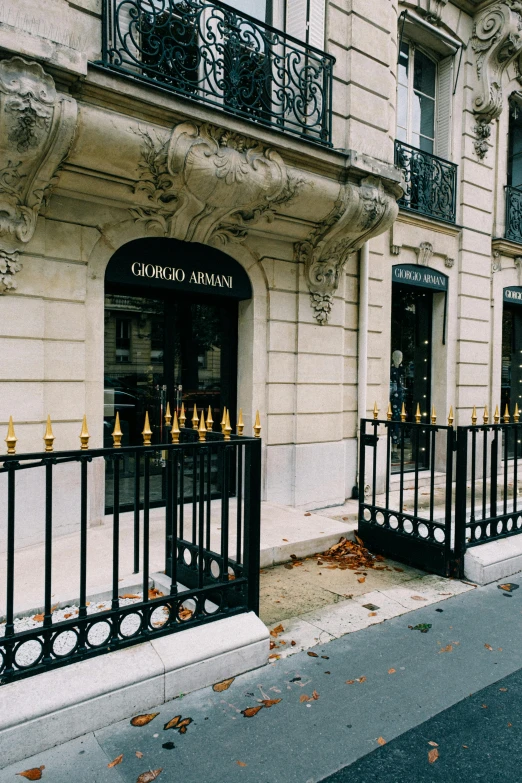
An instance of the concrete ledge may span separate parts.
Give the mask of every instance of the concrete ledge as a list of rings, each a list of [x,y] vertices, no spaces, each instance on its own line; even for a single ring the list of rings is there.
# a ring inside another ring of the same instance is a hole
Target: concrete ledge
[[[172,634],[158,639],[47,672],[0,687],[0,769],[25,758],[29,748],[36,753],[149,709],[175,697],[264,665],[269,653],[269,630],[254,613],[250,612]]]
[[[464,557],[464,569],[465,577],[474,583],[482,585],[506,578],[522,570],[522,535],[514,535],[510,537],[472,547],[467,550]]]

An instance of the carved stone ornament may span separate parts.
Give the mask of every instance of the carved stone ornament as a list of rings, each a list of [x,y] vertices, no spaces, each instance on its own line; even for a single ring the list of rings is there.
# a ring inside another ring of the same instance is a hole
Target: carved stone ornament
[[[20,57],[0,61],[0,237],[12,246],[17,242],[28,242],[33,235],[41,205],[50,195],[57,169],[69,150],[76,127],[77,105],[75,100],[67,96],[57,94],[53,80],[38,63],[27,61]]]
[[[454,258],[453,258],[446,256],[444,258],[444,263],[447,268],[452,268],[454,265]]]
[[[314,316],[319,324],[327,323],[330,315],[334,294],[338,287],[341,274],[348,256],[360,248],[365,241],[376,235],[384,232],[391,226],[398,213],[398,207],[394,196],[385,191],[380,179],[370,175],[358,185],[350,183],[343,186],[339,197],[332,212],[312,233],[308,239],[295,245],[295,259],[304,263],[306,279],[309,289]]]
[[[438,25],[441,21],[443,11],[449,0],[417,0],[418,5],[416,10],[430,22]]]
[[[256,141],[207,123],[200,125],[185,121],[174,128],[169,138],[153,138],[148,132],[138,131],[142,138],[142,159],[140,165],[140,177],[135,189],[135,193],[144,193],[148,204],[144,207],[135,207],[130,210],[135,221],[145,222],[148,229],[184,240],[215,244],[244,240],[249,227],[263,218],[269,221],[274,217],[273,208],[290,200],[301,186],[301,181],[291,177],[280,154]]]
[[[514,258],[514,264],[517,271],[518,283],[519,286],[522,285],[522,256],[518,256]]]
[[[481,160],[486,155],[489,145],[487,140],[490,134],[490,123],[500,116],[503,107],[502,78],[504,72],[511,63],[515,62],[519,81],[521,72],[520,57],[522,50],[522,0],[500,0],[487,8],[479,14],[475,21],[470,42],[476,57],[476,70],[478,82],[473,102],[473,111],[477,115],[475,151]]]
[[[501,254],[499,250],[494,250],[492,256],[492,273],[499,271],[501,271],[502,267],[501,258]]]
[[[428,266],[431,258],[433,254],[433,247],[431,243],[427,242],[422,242],[419,247],[415,249],[417,256],[419,265]]]
[[[18,287],[14,275],[22,269],[22,264],[18,261],[19,254],[16,250],[10,253],[0,249],[0,296]]]

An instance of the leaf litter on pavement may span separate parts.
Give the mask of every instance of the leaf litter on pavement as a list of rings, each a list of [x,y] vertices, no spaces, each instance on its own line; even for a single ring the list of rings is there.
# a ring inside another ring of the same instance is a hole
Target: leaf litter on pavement
[[[28,780],[33,781],[42,780],[42,773],[45,768],[45,765],[34,768],[29,769],[19,773],[16,773],[17,776],[20,776]]]

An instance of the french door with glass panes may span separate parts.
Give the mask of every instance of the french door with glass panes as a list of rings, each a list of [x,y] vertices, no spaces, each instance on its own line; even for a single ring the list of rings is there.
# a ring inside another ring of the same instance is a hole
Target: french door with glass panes
[[[398,70],[397,116],[397,139],[425,152],[435,153],[436,90],[437,86],[437,63],[411,42],[402,41],[400,47]]]

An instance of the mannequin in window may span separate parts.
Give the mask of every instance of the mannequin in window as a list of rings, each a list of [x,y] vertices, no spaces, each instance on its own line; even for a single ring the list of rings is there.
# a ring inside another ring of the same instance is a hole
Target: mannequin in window
[[[400,421],[401,411],[405,395],[405,372],[402,364],[403,360],[403,354],[399,349],[392,352],[392,363],[390,371],[390,400],[392,411],[392,421]],[[392,444],[396,446],[399,439],[399,427],[392,427],[391,432]]]

